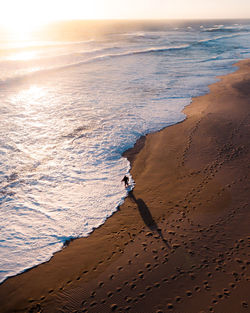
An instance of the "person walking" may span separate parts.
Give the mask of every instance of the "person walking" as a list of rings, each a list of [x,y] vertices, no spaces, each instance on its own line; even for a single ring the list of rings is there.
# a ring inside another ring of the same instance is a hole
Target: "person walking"
[[[129,177],[125,175],[121,182],[124,182],[125,187],[128,187],[129,185],[128,181],[129,183]]]

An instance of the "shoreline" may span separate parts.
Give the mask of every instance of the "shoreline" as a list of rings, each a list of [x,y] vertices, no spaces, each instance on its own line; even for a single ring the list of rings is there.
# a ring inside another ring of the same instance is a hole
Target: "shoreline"
[[[160,132],[169,127],[176,125],[185,121],[187,117],[187,115],[184,119],[173,124],[167,125],[158,130],[155,130],[139,137],[134,144],[133,147],[129,148],[120,155],[125,158],[129,161],[130,165],[130,172],[136,156],[144,146],[146,138],[149,134],[154,134]],[[25,269],[17,273],[7,277],[2,281],[0,282],[0,286],[7,280],[16,276],[21,275],[26,272],[31,270],[43,264],[50,262],[51,258],[53,258],[55,254],[59,253],[69,245],[72,241],[80,239],[89,237],[96,229],[100,228],[104,224],[100,224],[100,225],[92,229],[88,234],[83,236],[73,237],[69,239],[64,241],[61,248],[53,253],[48,260]],[[119,209],[119,208],[129,196],[129,191],[125,198],[121,198],[122,203],[117,206],[115,211],[109,216],[107,218],[104,222],[105,223],[107,219],[111,218]],[[192,104],[192,98],[202,97],[210,92],[208,91],[199,96],[192,97],[189,104],[185,105],[181,112],[184,112],[186,107]],[[236,67],[238,62],[231,65],[232,70]],[[219,78],[220,80],[220,76],[215,76],[214,78],[217,82]],[[207,86],[209,89],[209,86],[215,84],[213,83]],[[228,70],[229,71],[228,76],[232,71]],[[237,68],[233,71],[233,72],[237,71]]]
[[[194,265],[199,261],[194,261],[196,253],[183,238],[190,238],[184,230],[177,236],[180,229],[188,229],[190,219],[199,231],[194,234],[202,234],[210,231],[204,216],[215,229],[217,225],[213,220],[217,217],[224,214],[227,207],[231,205],[233,197],[228,187],[222,186],[228,175],[227,170],[212,186],[210,182],[221,171],[224,165],[220,165],[219,157],[211,163],[212,153],[217,153],[218,146],[213,152],[202,146],[206,133],[197,134],[201,128],[200,124],[205,123],[203,127],[213,135],[207,143],[210,148],[226,136],[225,129],[230,130],[230,125],[224,124],[224,134],[220,125],[216,124],[216,119],[222,118],[216,107],[211,113],[208,109],[212,105],[204,100],[213,97],[213,93],[218,85],[225,89],[229,86],[231,77],[236,78],[235,87],[240,98],[249,97],[249,86],[250,60],[239,61],[235,66],[241,66],[234,72],[221,77],[219,81],[209,86],[210,93],[192,99],[191,103],[183,109],[187,117],[184,121],[142,137],[137,141],[134,147],[126,151],[123,156],[127,157],[131,164],[131,174],[136,183],[134,190],[130,193],[118,210],[99,227],[91,232],[90,236],[74,239],[69,246],[55,253],[49,261],[5,280],[0,286],[0,295],[3,300],[0,306],[0,312],[28,311],[39,312],[43,307],[43,312],[57,312],[60,303],[65,301],[65,295],[79,299],[78,290],[92,290],[96,293],[98,281],[104,274],[115,272],[121,272],[117,280],[106,278],[103,288],[98,288],[108,292],[106,285],[116,283],[120,287],[122,283],[122,275],[133,262],[130,251],[142,251],[141,255],[142,261],[137,266],[136,270],[141,272],[142,277],[134,281],[135,287],[130,290],[140,289],[145,282],[146,276],[150,276],[153,271],[151,262],[159,265],[155,267],[169,281],[178,285],[176,278],[166,277],[166,273],[171,272],[173,277],[183,275],[175,269],[173,263],[180,264],[179,268],[186,266],[180,262],[183,256]],[[84,304],[74,302],[73,306],[75,310],[85,309],[89,312],[100,312],[98,308],[99,303],[91,305],[96,296],[84,296]],[[133,306],[128,304],[131,312],[138,310],[149,308],[147,292],[143,291]],[[176,306],[178,310],[184,307],[184,301],[175,301],[170,292],[162,312],[175,311]],[[115,300],[115,292],[101,305],[107,305],[114,311],[123,305],[120,299]],[[232,150],[232,158],[241,158],[245,148],[237,148],[234,152],[229,144],[221,150],[222,154]],[[213,126],[223,133],[219,139],[213,129],[205,121],[211,114],[215,116],[215,121]],[[219,197],[211,200],[207,209],[196,212],[201,203],[206,202],[214,192]],[[145,263],[150,253],[149,244],[157,245],[158,249],[154,248],[157,252],[153,252],[155,259]],[[199,276],[189,263],[190,269],[181,269],[190,276]],[[238,82],[237,78],[244,69],[245,65],[245,76]],[[187,182],[198,185],[200,190],[187,186]],[[223,96],[223,92],[217,88],[215,98]],[[203,305],[200,300],[190,306],[191,313],[194,306]],[[162,155],[167,155],[169,164],[165,169],[166,159],[162,160]],[[161,282],[158,291],[166,292]],[[184,278],[185,286],[190,287],[190,282]],[[234,120],[235,116],[230,116],[227,123]],[[214,208],[210,203],[215,203],[220,209]],[[193,299],[193,290],[187,298]],[[73,312],[73,309],[65,309],[65,312]],[[242,185],[240,181],[231,185]],[[144,263],[151,266],[144,269]],[[223,108],[226,113],[230,115],[226,110],[224,102]],[[123,267],[119,271],[114,266]],[[232,107],[233,114],[238,110]],[[193,237],[194,246],[198,244]],[[157,260],[163,258],[161,265]],[[163,146],[167,137],[168,143]],[[171,216],[172,222],[167,221]],[[183,251],[188,247],[189,252]],[[8,299],[11,295],[12,303]],[[70,305],[68,301],[64,306]],[[199,200],[197,205],[195,198]],[[157,296],[155,302],[159,302]],[[193,139],[196,135],[195,144]],[[204,166],[207,162],[209,167]]]

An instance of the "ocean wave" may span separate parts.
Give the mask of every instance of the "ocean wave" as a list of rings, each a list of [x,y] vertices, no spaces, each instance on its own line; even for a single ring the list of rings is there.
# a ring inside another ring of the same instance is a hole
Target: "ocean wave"
[[[2,53],[7,52],[9,53],[14,52],[20,50],[25,51],[23,50],[37,49],[41,49],[52,48],[56,47],[57,48],[62,47],[77,46],[82,45],[89,44],[95,40],[93,39],[89,39],[91,40],[79,41],[63,41],[65,42],[59,41],[40,41],[13,43],[1,43],[1,47],[0,50]]]
[[[216,33],[218,32],[223,33],[227,33],[244,32],[249,32],[249,29],[246,25],[245,27],[240,25],[231,26],[217,25],[213,26],[215,27],[211,27],[205,28],[206,27],[201,28],[202,33],[203,32]]]
[[[238,34],[225,35],[217,36],[218,37],[208,38],[202,39],[196,42],[198,43],[195,44],[202,44],[213,41],[216,41],[229,38],[237,37],[240,34],[236,33]]]
[[[33,78],[39,75],[47,74],[51,72],[63,70],[91,63],[96,62],[102,61],[108,59],[126,57],[136,55],[171,52],[178,51],[186,50],[199,45],[205,45],[212,42],[230,38],[237,37],[239,33],[218,36],[211,38],[206,38],[196,41],[191,42],[187,44],[183,44],[170,46],[160,46],[145,48],[138,49],[126,51],[121,51],[121,48],[117,46],[103,48],[81,53],[80,52],[67,54],[62,55],[69,60],[77,55],[85,59],[81,60],[77,60],[76,62],[68,63],[56,66],[45,67],[45,68],[40,67],[28,69],[26,73],[17,74],[13,76],[7,76],[1,79],[0,80],[0,85],[4,86],[5,84],[9,84],[13,83],[20,82],[26,78]],[[92,57],[91,54],[95,54]],[[61,56],[57,56],[58,59]]]
[[[31,68],[28,72],[13,76],[6,77],[0,80],[0,85],[3,85],[16,82],[21,81],[26,78],[33,78],[39,75],[47,74],[51,72],[63,70],[95,62],[102,61],[108,59],[126,57],[136,55],[170,52],[179,51],[185,50],[194,47],[192,46],[202,45],[212,41],[216,41],[237,36],[237,34],[229,35],[219,36],[212,38],[208,38],[197,41],[192,42],[188,44],[182,44],[174,46],[161,46],[124,51],[120,52],[118,47],[106,48],[93,51],[101,53],[98,55],[91,56],[85,59],[70,63],[57,66],[53,66],[45,68]],[[70,59],[71,54],[65,55]],[[104,52],[112,52],[110,53],[102,53]],[[83,53],[83,57],[87,57]],[[114,51],[117,50],[117,52]]]
[[[162,45],[151,46],[154,41],[154,32],[137,32],[124,34],[126,41],[122,43],[116,40],[114,41],[112,46],[106,46],[111,43],[106,42],[102,42],[101,47],[96,47],[97,41],[92,45],[83,47],[82,45],[91,42],[89,41],[67,42],[63,42],[62,46],[70,45],[75,48],[63,51],[59,50],[42,52],[41,54],[34,55],[34,58],[30,60],[5,60],[0,62],[0,66],[6,70],[1,72],[0,85],[3,85],[21,81],[26,78],[32,78],[38,75],[47,74],[54,71],[58,71],[94,62],[102,61],[106,59],[126,57],[136,55],[158,53],[162,53],[186,50],[201,45],[205,45],[209,43],[230,38],[236,37],[242,34],[239,30],[240,26],[233,27],[238,32],[230,33],[226,33],[216,36],[196,40],[186,43],[183,37],[183,43],[163,45],[162,43],[171,42],[165,31],[160,34],[161,42],[155,41]],[[130,37],[133,38],[143,37],[148,41],[149,47],[145,47],[145,44],[139,48],[134,44],[130,45],[125,44]],[[223,25],[216,25],[211,28],[202,28],[201,34],[207,31],[219,30],[223,29],[227,30],[231,28]],[[55,46],[60,46],[60,43],[54,43]],[[246,24],[244,30],[248,29]]]
[[[184,45],[167,47],[153,47],[144,49],[128,51],[115,53],[103,54],[92,57],[89,58],[82,61],[80,61],[63,65],[57,66],[53,66],[48,68],[44,68],[30,69],[29,72],[10,77],[7,77],[0,80],[0,85],[4,85],[10,83],[16,82],[25,78],[32,77],[32,78],[37,75],[47,74],[47,73],[55,71],[63,70],[69,68],[76,67],[81,65],[112,58],[116,58],[129,56],[143,54],[148,54],[160,52],[173,51],[186,49],[190,47],[189,43],[188,45]]]
[[[142,41],[153,40],[160,39],[165,32],[134,32],[130,33],[124,33],[122,37],[126,39],[124,40],[135,41]]]
[[[83,49],[79,49],[74,51],[69,51],[61,52],[56,50],[52,52],[54,53],[49,55],[50,51],[42,52],[42,53],[34,51],[35,52],[33,55],[29,55],[27,59],[18,58],[19,53],[13,54],[11,54],[0,60],[0,66],[5,66],[12,65],[14,66],[15,64],[19,65],[20,63],[27,64],[28,64],[33,61],[37,61],[38,60],[43,62],[47,60],[49,61],[53,61],[53,60],[57,61],[60,59],[67,59],[71,58],[72,59],[76,57],[81,57],[85,56],[94,55],[111,51],[115,51],[121,49],[120,47],[112,46],[114,47],[92,48],[93,49],[88,48],[84,50]],[[24,52],[20,52],[21,56],[26,53]],[[17,55],[17,57],[14,56]]]

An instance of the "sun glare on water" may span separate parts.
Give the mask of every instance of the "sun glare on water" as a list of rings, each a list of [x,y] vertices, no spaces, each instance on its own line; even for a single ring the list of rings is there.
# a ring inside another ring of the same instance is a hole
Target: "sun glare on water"
[[[30,60],[35,58],[37,54],[35,51],[23,51],[25,52],[16,53],[11,55],[7,57],[7,61],[8,60],[14,61],[21,60],[25,61]]]
[[[7,0],[0,4],[0,25],[7,29],[11,40],[24,41],[32,40],[32,34],[43,26],[52,22],[61,20],[84,19],[98,19],[100,16],[100,12],[104,11],[101,3],[105,1],[97,0],[93,1],[87,0],[75,0],[71,1],[61,0]]]
[[[27,41],[32,40],[32,33],[38,29],[44,24],[45,24],[45,21],[39,20],[40,19],[37,20],[27,15],[27,17],[25,16],[20,16],[13,19],[12,18],[8,20],[2,22],[3,25],[7,31],[9,35],[9,39],[16,41]]]
[[[35,28],[38,25],[32,24],[32,22],[17,21],[7,26],[9,33],[11,39],[18,41],[27,41],[32,39],[32,32]]]
[[[48,23],[53,20],[54,13],[53,2],[54,1],[50,1],[51,5],[49,7],[49,1],[47,0],[41,1],[21,0],[11,0],[3,2],[0,6],[1,11],[0,14],[0,25],[4,27],[7,30],[9,39],[13,41],[28,41],[33,39],[32,34],[42,26]]]
[[[1,23],[7,31],[9,35],[9,39],[16,41],[27,41],[34,40],[34,38],[32,38],[32,34],[44,25],[48,23],[49,19],[44,18],[43,15],[39,16],[35,15],[32,15],[32,13],[28,11],[23,10],[19,13],[21,14],[14,13],[9,18],[1,19]]]

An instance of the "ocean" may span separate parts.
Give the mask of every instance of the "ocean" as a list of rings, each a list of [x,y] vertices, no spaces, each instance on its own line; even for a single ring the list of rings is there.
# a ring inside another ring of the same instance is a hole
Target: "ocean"
[[[250,57],[250,21],[217,21],[129,22],[98,22],[98,28],[91,24],[89,29],[84,23],[78,22],[48,29],[46,35],[37,34],[34,40],[18,41],[0,38],[0,201],[0,282],[27,269],[49,260],[55,252],[61,249],[66,241],[74,238],[87,236],[115,212],[128,193],[120,181],[126,173],[130,178],[130,190],[135,185],[129,173],[131,164],[121,155],[125,150],[133,146],[138,137],[184,120],[183,108],[190,103],[192,98],[209,92],[208,85],[217,81],[217,77],[237,70],[232,65],[238,61]]]

